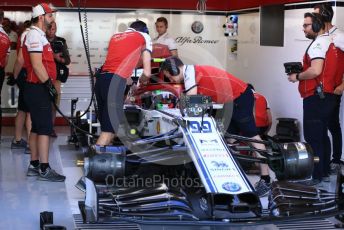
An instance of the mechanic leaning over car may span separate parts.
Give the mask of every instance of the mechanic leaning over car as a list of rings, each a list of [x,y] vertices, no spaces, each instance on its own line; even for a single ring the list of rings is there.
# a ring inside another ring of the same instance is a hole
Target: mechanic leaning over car
[[[96,144],[101,146],[108,145],[111,143],[120,125],[124,121],[123,102],[127,79],[131,77],[132,73],[141,57],[143,61],[143,73],[140,78],[140,82],[144,83],[144,82],[148,81],[151,74],[151,60],[152,44],[151,39],[148,34],[148,29],[146,25],[143,21],[138,20],[132,23],[128,29],[124,32],[116,33],[111,37],[108,48],[108,53],[105,62],[100,71],[97,75],[95,87],[95,92],[98,105],[99,118],[101,126],[101,132]]]
[[[53,130],[52,117],[52,102],[55,103],[57,95],[56,89],[54,87],[53,83],[56,79],[56,68],[53,56],[53,52],[45,34],[46,29],[54,20],[53,11],[47,3],[41,3],[33,8],[32,17],[32,25],[24,40],[24,44],[22,48],[22,53],[24,58],[24,62],[27,72],[27,76],[24,94],[24,100],[30,112],[32,123],[32,127],[29,139],[29,145],[31,152],[31,159],[28,169],[27,176],[38,176],[38,180],[61,182],[65,181],[65,176],[59,174],[50,168],[49,161],[49,136]]]
[[[234,134],[240,134],[247,137],[253,138],[257,140],[261,140],[258,134],[253,113],[254,103],[254,96],[252,91],[248,84],[230,74],[225,71],[212,66],[190,65],[184,65],[182,61],[176,57],[170,57],[163,62],[161,68],[165,75],[171,82],[180,83],[184,83],[185,89],[188,95],[200,94],[210,96],[214,102],[224,104],[225,127],[228,127],[227,132]],[[269,169],[267,164],[260,164],[261,172],[261,179],[255,186],[256,191],[259,196],[262,196],[268,193],[270,189],[270,182]],[[266,149],[263,144],[254,143],[253,145],[258,149]],[[233,112],[231,109],[233,106]],[[231,121],[229,119],[231,115]]]
[[[304,20],[303,29],[306,37],[312,40],[305,53],[303,59],[303,72],[295,74],[295,73],[288,75],[289,81],[294,83],[299,81],[299,90],[300,94],[303,99],[303,127],[305,140],[310,144],[316,156],[319,156],[320,162],[314,165],[313,176],[312,180],[306,181],[305,185],[315,185],[319,183],[323,180],[328,182],[330,173],[329,162],[331,150],[327,132],[329,120],[334,111],[337,101],[334,91],[336,87],[337,55],[338,50],[331,41],[329,34],[325,30],[325,26],[321,15],[317,13],[304,13]]]
[[[1,142],[1,136],[2,118],[1,99],[1,93],[4,80],[5,76],[5,68],[7,64],[8,58],[10,52],[10,48],[11,42],[7,34],[4,30],[2,26],[2,22],[4,17],[4,13],[3,10],[0,9],[0,144]]]

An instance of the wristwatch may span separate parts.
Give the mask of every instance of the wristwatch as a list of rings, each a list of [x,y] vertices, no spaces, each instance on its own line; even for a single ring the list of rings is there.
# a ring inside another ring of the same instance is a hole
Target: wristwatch
[[[299,82],[300,78],[299,80],[299,74],[301,73],[297,73],[296,76],[296,78]]]

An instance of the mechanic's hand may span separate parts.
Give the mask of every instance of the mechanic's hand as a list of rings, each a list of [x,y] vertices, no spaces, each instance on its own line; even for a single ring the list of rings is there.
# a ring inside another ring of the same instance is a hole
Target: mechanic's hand
[[[16,85],[17,82],[15,78],[14,77],[13,73],[7,73],[8,78],[7,76],[7,83],[6,81],[7,85],[12,86]]]
[[[44,82],[44,84],[48,90],[50,98],[53,103],[57,103],[56,102],[58,95],[57,91],[50,78],[48,80]]]
[[[59,63],[64,63],[64,60],[62,52],[58,52],[60,53],[53,53],[54,59],[56,61]]]
[[[140,77],[138,81],[138,84],[141,85],[147,85],[148,83],[148,79],[146,79],[142,77]]]
[[[131,95],[135,95],[138,88],[139,87],[135,84],[132,84],[131,88],[130,89]]]
[[[338,95],[342,95],[342,94],[344,90],[344,84],[340,84],[342,85],[337,86],[334,91],[334,94]]]
[[[144,74],[146,73],[142,73],[142,74],[139,78],[138,82],[143,85],[147,85],[149,83],[150,77],[146,75]]]
[[[296,73],[293,73],[288,75],[288,80],[293,83],[294,83],[298,81],[296,78]]]

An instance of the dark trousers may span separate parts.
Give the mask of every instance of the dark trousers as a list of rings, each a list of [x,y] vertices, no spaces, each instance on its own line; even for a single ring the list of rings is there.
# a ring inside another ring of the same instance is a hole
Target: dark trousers
[[[31,116],[32,126],[31,132],[40,135],[49,135],[53,132],[52,111],[52,103],[47,88],[43,84],[39,84],[27,83],[24,90],[24,101],[27,106]]]
[[[231,112],[232,111],[231,117],[226,117],[226,119],[230,118],[230,123],[227,132],[233,134],[240,134],[246,137],[253,137],[259,134],[256,127],[253,113],[254,103],[254,96],[252,91],[250,87],[246,87],[248,88],[237,98],[233,102],[233,110],[230,109],[231,104],[227,102],[224,106],[224,110]],[[225,124],[228,122],[226,120]]]
[[[5,72],[3,67],[0,67],[0,137],[1,139],[2,125],[2,114],[1,99],[1,94],[4,81],[5,76]]]
[[[328,137],[327,133],[329,120],[333,112],[336,105],[336,96],[333,94],[326,94],[324,99],[320,99],[320,97],[316,95],[310,96],[303,100],[303,123],[304,135],[305,139],[311,146],[313,150],[315,156],[319,157],[320,162],[314,165],[313,174],[313,179],[320,179],[325,176],[328,176],[329,170],[329,162],[331,151],[330,143],[328,141]]]
[[[98,107],[98,111],[99,119],[101,126],[101,131],[108,132],[117,133],[119,126],[125,122],[124,117],[125,117],[123,108],[124,102],[124,94],[126,86],[126,80],[118,75],[111,73],[100,73],[97,77],[95,87],[95,93],[97,101]]]
[[[333,162],[336,163],[340,163],[340,161],[342,154],[342,135],[339,117],[340,111],[340,107],[341,99],[342,95],[336,95],[336,104],[333,113],[330,118],[330,120],[328,126],[328,130],[330,131],[332,138],[332,154]],[[330,161],[330,159],[327,160]]]

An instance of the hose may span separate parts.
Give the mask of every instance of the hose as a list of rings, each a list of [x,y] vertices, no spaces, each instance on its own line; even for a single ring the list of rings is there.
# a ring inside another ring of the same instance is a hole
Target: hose
[[[73,117],[73,119],[77,119],[82,117],[89,111],[92,104],[93,103],[95,109],[96,115],[98,118],[98,111],[96,102],[94,99],[95,95],[94,86],[94,77],[90,60],[89,47],[88,34],[87,19],[86,4],[86,0],[84,2],[85,7],[84,8],[84,14],[85,34],[83,29],[81,15],[81,0],[79,0],[78,3],[78,11],[79,21],[82,38],[83,43],[85,50],[88,67],[88,70],[90,75],[91,97],[90,103],[84,113],[76,117]],[[76,125],[71,121],[72,117],[67,117],[59,108],[55,103],[53,103],[56,110],[68,123],[76,129],[85,134],[89,136],[95,137],[99,137],[82,129]]]
[[[73,123],[70,118],[64,115],[63,113],[56,104],[57,103],[53,103],[54,106],[57,112],[67,121],[69,125],[73,126],[74,128],[87,135],[95,138],[98,138],[99,136],[88,132],[82,129]]]
[[[95,112],[97,117],[99,117],[98,114],[98,108],[95,99],[94,101],[95,96],[94,83],[94,75],[93,73],[91,64],[90,59],[89,45],[88,36],[87,16],[86,5],[86,0],[84,2],[84,15],[83,19],[85,26],[85,34],[84,32],[82,24],[81,11],[81,0],[79,0],[78,3],[78,13],[80,28],[83,44],[85,49],[87,64],[90,77],[91,98],[90,103],[84,113],[78,116],[80,117],[77,118],[80,118],[86,114],[89,110],[93,102]]]

